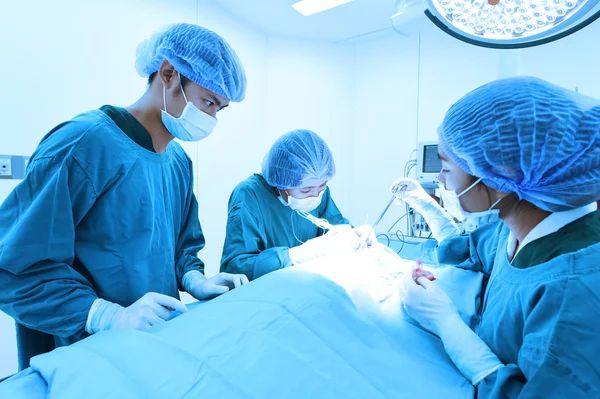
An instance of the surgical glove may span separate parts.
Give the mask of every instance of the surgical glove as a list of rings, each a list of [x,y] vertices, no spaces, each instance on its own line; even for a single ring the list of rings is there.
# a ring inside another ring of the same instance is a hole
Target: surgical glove
[[[422,215],[427,222],[432,232],[433,237],[439,242],[459,234],[460,230],[452,218],[422,187],[417,181],[411,178],[402,178],[395,181],[389,189],[397,198],[396,203],[404,201]]]
[[[433,282],[424,277],[419,277],[416,283],[413,279],[413,269],[409,272],[405,273],[401,281],[401,294],[406,311],[411,317],[420,323],[423,327],[439,336],[441,331],[448,323],[453,321],[455,316],[460,319],[457,309],[448,296],[439,286],[436,282]]]
[[[241,287],[242,285],[250,283],[248,279],[244,274],[238,274],[220,273],[211,278],[207,279],[201,272],[195,270],[189,272],[184,275],[182,283],[185,290],[196,299],[201,300],[215,297],[227,292],[232,289]]]
[[[353,229],[355,233],[359,238],[362,246],[364,245],[370,248],[377,240],[373,227],[369,225],[364,225]]]
[[[187,307],[180,301],[172,297],[157,293],[152,292],[146,294],[137,301],[128,307],[124,307],[120,305],[99,298],[95,300],[89,312],[85,330],[91,334],[101,331],[117,329],[147,330],[151,327],[169,320],[179,314],[187,312]]]
[[[349,225],[339,225],[322,236],[309,240],[303,244],[289,249],[289,255],[292,262],[295,265],[303,263],[326,256],[354,252],[360,246],[360,240],[358,236]]]
[[[477,386],[479,382],[503,366],[500,360],[482,340],[465,324],[451,300],[436,282],[429,281],[426,277],[418,277],[417,282],[413,281],[412,274],[407,273],[402,280],[403,284],[402,295],[405,308],[408,314],[421,324],[425,328],[431,331],[440,337],[449,356],[464,376],[470,380],[473,385]]]

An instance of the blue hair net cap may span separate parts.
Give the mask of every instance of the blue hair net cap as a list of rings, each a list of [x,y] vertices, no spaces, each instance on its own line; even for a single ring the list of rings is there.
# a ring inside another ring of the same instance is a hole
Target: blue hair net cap
[[[491,82],[469,93],[450,108],[439,130],[440,146],[457,165],[466,172],[483,180],[484,184],[503,192],[516,192],[518,196],[544,210],[552,212],[562,211],[586,205],[600,199],[600,101],[559,87],[542,80],[530,77],[518,77]]]
[[[307,130],[294,130],[280,137],[273,145],[264,159],[262,166],[262,174],[269,185],[281,189],[286,189],[303,187],[306,181],[311,179],[322,180],[331,180],[335,174],[335,165],[331,151],[323,139],[314,132]]]
[[[154,33],[151,38],[141,43],[137,48],[136,67],[137,72],[143,77],[148,77],[153,73],[158,71],[163,60],[168,60],[178,72],[195,83],[234,102],[240,102],[245,98],[246,82],[245,72],[241,62],[232,48],[217,34],[200,26],[184,23],[180,23],[161,28]]]

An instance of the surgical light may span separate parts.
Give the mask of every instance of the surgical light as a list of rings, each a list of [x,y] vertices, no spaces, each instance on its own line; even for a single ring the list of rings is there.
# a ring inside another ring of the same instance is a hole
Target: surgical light
[[[600,0],[421,0],[395,0],[399,15],[418,2],[425,8],[425,15],[437,26],[448,34],[462,41],[484,47],[508,49],[530,47],[554,41],[571,34],[588,25],[600,17]]]
[[[295,9],[303,15],[308,16],[330,9],[353,1],[354,0],[302,0],[292,4]]]

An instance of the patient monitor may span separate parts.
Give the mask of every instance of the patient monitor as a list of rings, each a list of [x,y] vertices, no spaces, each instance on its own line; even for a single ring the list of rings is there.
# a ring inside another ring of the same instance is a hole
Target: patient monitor
[[[437,142],[419,142],[417,149],[417,170],[416,174],[417,180],[421,185],[423,187],[427,189],[433,189],[437,188],[438,182],[438,176],[441,169],[441,162],[438,156],[438,146]]]

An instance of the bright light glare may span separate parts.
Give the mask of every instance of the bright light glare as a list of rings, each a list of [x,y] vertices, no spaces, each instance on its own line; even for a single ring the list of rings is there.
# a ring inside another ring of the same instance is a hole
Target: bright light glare
[[[491,39],[509,39],[529,36],[538,34],[553,27],[567,19],[580,9],[587,0],[502,0],[496,5],[490,5],[487,0],[432,0],[433,4],[445,19],[461,30],[470,34]]]
[[[305,16],[309,16],[353,1],[354,0],[303,0],[291,5],[299,12]]]

